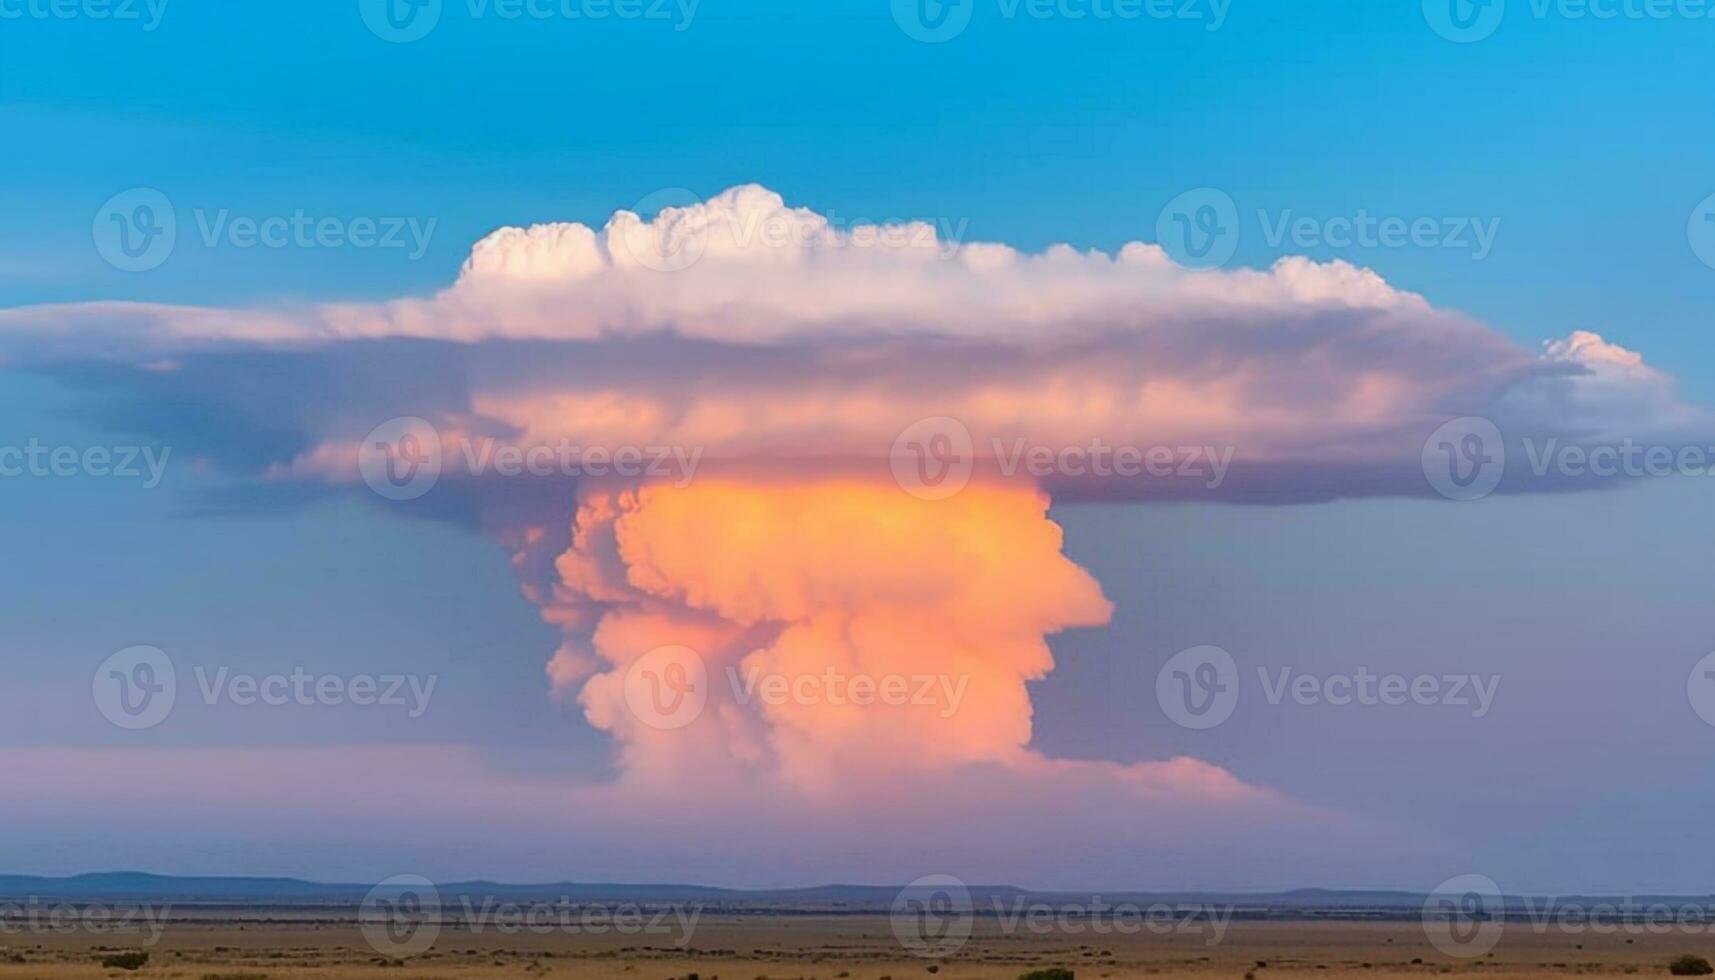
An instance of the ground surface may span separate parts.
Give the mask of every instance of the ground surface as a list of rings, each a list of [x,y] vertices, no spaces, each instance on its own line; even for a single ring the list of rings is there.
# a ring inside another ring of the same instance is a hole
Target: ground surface
[[[1232,922],[1218,939],[1207,926],[1181,930],[1140,930],[1134,935],[1004,930],[994,920],[979,920],[970,939],[954,954],[938,959],[919,958],[901,950],[886,915],[834,916],[815,915],[723,916],[704,913],[683,946],[684,931],[654,935],[444,929],[429,951],[397,961],[379,956],[353,923],[269,921],[170,923],[152,946],[147,932],[0,932],[0,980],[124,977],[196,980],[472,980],[482,978],[667,980],[697,974],[700,980],[882,980],[1012,980],[1027,970],[1056,966],[1072,968],[1080,980],[1150,977],[1316,977],[1327,978],[1461,975],[1497,979],[1570,975],[1663,976],[1672,957],[1690,952],[1715,960],[1715,938],[1704,932],[1577,934],[1510,924],[1492,954],[1463,960],[1437,952],[1416,923]],[[148,949],[150,962],[134,973],[103,969],[96,960],[108,951]]]

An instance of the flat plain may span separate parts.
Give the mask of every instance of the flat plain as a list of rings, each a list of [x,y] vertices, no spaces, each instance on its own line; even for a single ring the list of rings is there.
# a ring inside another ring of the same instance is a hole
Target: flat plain
[[[400,958],[380,956],[353,921],[240,917],[169,922],[153,943],[145,930],[0,932],[0,980],[69,980],[124,977],[188,980],[480,980],[484,978],[674,980],[1012,980],[1032,970],[1064,966],[1082,980],[1128,980],[1141,977],[1318,978],[1467,976],[1498,980],[1568,976],[1667,976],[1667,962],[1685,952],[1715,959],[1715,940],[1706,933],[1629,931],[1575,932],[1510,923],[1492,952],[1462,959],[1437,951],[1416,922],[1237,921],[1217,934],[1206,924],[1183,929],[1139,929],[1129,933],[1004,928],[992,918],[978,918],[968,941],[945,957],[918,957],[900,946],[886,914],[707,914],[700,915],[689,935],[597,934],[585,931],[445,928],[424,953]],[[135,972],[101,967],[102,956],[136,950],[149,952],[148,962]]]

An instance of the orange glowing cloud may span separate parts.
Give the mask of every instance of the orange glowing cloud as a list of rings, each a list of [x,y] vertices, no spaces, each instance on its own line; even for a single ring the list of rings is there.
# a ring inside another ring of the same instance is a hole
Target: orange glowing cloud
[[[1270,797],[1214,766],[1187,759],[1127,766],[1055,762],[1030,750],[1032,709],[1027,685],[1054,668],[1047,637],[1063,629],[1104,625],[1112,610],[1095,580],[1061,554],[1062,538],[1043,494],[1019,486],[977,483],[947,501],[918,500],[887,484],[831,477],[790,482],[700,481],[691,486],[591,490],[581,497],[572,547],[558,557],[551,609],[570,637],[548,672],[560,689],[581,685],[580,699],[591,723],[615,735],[628,780],[656,787],[726,784],[857,804],[887,780],[986,765],[1010,780],[1105,777],[1145,795],[1182,793],[1205,801],[1254,802]],[[688,648],[695,663],[675,681],[705,701],[689,718],[668,719],[665,708],[640,699],[630,683],[665,648]]]

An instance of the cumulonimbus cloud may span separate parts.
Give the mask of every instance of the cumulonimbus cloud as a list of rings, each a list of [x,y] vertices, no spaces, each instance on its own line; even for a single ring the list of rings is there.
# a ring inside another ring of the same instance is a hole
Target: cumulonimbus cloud
[[[419,416],[435,426],[446,459],[473,458],[484,446],[691,447],[705,466],[698,479],[581,481],[522,496],[485,475],[450,473],[446,482],[513,551],[527,593],[565,634],[548,679],[616,740],[624,791],[652,800],[689,787],[769,804],[861,806],[893,781],[945,778],[968,795],[1028,796],[1036,788],[1120,795],[1140,807],[1172,801],[1303,816],[1311,812],[1204,761],[1179,759],[1119,765],[1047,759],[1033,752],[1028,684],[1052,670],[1049,634],[1105,624],[1110,610],[1098,583],[1063,556],[1048,499],[1183,497],[1286,500],[1425,491],[1418,461],[1425,437],[1450,416],[1485,415],[1509,432],[1673,439],[1711,430],[1705,413],[1678,400],[1669,376],[1590,331],[1533,350],[1346,263],[1284,258],[1268,270],[1189,271],[1144,242],[1107,254],[1058,246],[1030,255],[999,244],[945,242],[925,223],[843,229],[761,187],[745,186],[647,218],[619,211],[600,229],[573,222],[498,230],[477,244],[453,285],[430,298],[259,311],[96,303],[0,311],[0,342],[15,360],[65,363],[90,356],[91,338],[119,354],[95,379],[144,404],[193,403],[232,431],[188,433],[215,463],[281,486],[357,487],[363,437],[389,416]],[[744,701],[726,680],[761,673],[788,677],[933,675],[964,685],[957,710]],[[705,669],[711,703],[684,729],[649,725],[627,701],[624,685],[642,659],[664,646],[691,648]],[[969,485],[948,496],[908,492],[895,469],[901,436],[927,420],[952,420],[973,462]],[[1198,453],[1223,465],[1193,482],[1070,468],[1055,451],[1102,446]],[[1048,469],[1002,472],[1009,453],[1048,452]]]

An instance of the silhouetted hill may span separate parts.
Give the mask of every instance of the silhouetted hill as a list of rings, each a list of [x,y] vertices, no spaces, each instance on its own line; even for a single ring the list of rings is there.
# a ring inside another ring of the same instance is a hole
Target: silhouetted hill
[[[356,906],[375,887],[374,883],[330,883],[283,877],[170,876],[136,872],[103,872],[64,877],[0,875],[0,900],[161,903],[255,906],[315,905]],[[736,889],[694,885],[563,882],[518,884],[477,880],[435,884],[443,905],[462,901],[568,901],[595,903],[679,903],[739,909],[817,910],[886,910],[900,893],[899,887],[875,885],[831,885],[790,889]],[[1023,901],[1083,905],[1097,900],[1110,906],[1119,903],[1217,906],[1230,908],[1248,917],[1280,914],[1294,917],[1416,914],[1423,906],[1427,894],[1403,890],[1300,889],[1266,893],[1224,892],[1068,891],[1030,890],[1006,885],[973,885],[969,890],[979,912],[1008,908]],[[1713,896],[1558,896],[1553,900],[1560,905],[1611,903],[1715,904]],[[1518,908],[1531,900],[1509,895],[1507,905]]]

